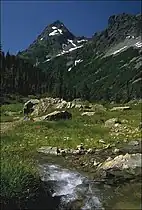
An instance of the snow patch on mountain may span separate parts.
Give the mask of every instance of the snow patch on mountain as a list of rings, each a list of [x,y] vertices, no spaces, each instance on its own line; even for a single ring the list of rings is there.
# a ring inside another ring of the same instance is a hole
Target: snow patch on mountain
[[[63,34],[61,29],[55,29],[53,32],[49,33],[49,36],[55,36],[53,35]]]
[[[125,37],[127,38],[125,39],[132,39],[130,38],[134,39],[136,37],[134,36],[129,35]]]
[[[66,51],[63,50],[63,51],[55,56],[56,57],[58,57],[68,52]]]
[[[56,57],[58,57],[64,54],[68,53],[82,47],[84,46],[82,45],[78,46],[77,46],[73,48],[71,48],[67,51],[64,50],[55,56]]]
[[[81,40],[77,40],[77,44],[78,43],[89,41],[87,40],[83,39]]]
[[[132,47],[137,48],[141,48],[142,46],[141,36],[136,37],[128,35],[129,36],[126,36],[125,40],[115,45],[108,50],[107,51],[104,57],[117,54],[118,53],[128,49],[128,48]]]
[[[43,62],[44,63],[50,61],[52,59],[48,59]]]
[[[73,40],[68,39],[68,43],[69,41],[75,48],[76,46],[77,45],[73,43]]]
[[[120,52],[126,48],[128,47],[126,46],[123,47],[113,52],[112,54],[114,54],[114,55]]]
[[[43,40],[43,36],[42,38],[39,40]]]
[[[79,59],[74,61],[74,65],[68,69],[68,71],[72,71],[70,70],[79,63],[80,63],[84,60]],[[68,64],[69,64],[69,63],[68,62]]]
[[[57,28],[56,26],[52,26],[53,31],[54,29],[58,29]]]
[[[75,66],[79,63],[80,63],[84,60],[78,59],[80,60],[75,60]]]
[[[67,70],[70,71],[71,71],[72,67],[71,67]]]
[[[132,84],[136,83],[142,80],[142,78],[140,78],[136,79],[136,80],[132,82]]]
[[[134,46],[135,46],[139,48],[141,48],[142,47],[142,43],[141,42],[137,42]]]
[[[63,34],[61,29],[57,29],[61,35],[62,34]]]
[[[82,47],[83,47],[83,45],[79,45],[81,46],[78,46],[74,48],[70,48],[69,51],[70,52]]]
[[[68,47],[67,46],[67,44],[62,44],[62,48]]]

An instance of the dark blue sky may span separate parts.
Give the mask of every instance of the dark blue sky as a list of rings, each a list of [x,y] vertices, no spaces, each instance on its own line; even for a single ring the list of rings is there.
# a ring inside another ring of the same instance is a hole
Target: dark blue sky
[[[13,0],[9,1],[7,0],[3,0],[1,4],[2,17],[1,36],[2,43],[2,47],[5,52],[9,50],[11,53],[15,53],[20,50],[20,51],[26,48],[31,44],[47,25],[58,19],[61,20],[72,33],[78,36],[85,36],[90,37],[97,31],[104,29],[107,25],[107,21],[109,16],[125,12],[128,13],[136,14],[141,12],[140,5],[140,1],[92,1],[39,1],[41,0],[35,1],[23,1],[19,0],[15,1]]]

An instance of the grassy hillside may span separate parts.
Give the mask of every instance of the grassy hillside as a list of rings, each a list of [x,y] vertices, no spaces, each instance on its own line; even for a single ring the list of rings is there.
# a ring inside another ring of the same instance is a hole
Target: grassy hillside
[[[108,145],[116,146],[115,145],[118,141],[120,142],[138,139],[141,137],[141,133],[138,128],[141,118],[140,114],[141,104],[136,105],[131,105],[132,109],[124,112],[116,111],[118,112],[110,112],[109,110],[105,112],[98,112],[93,116],[89,117],[85,116],[81,116],[79,111],[75,110],[71,110],[73,116],[72,120],[65,121],[51,122],[21,122],[17,124],[10,131],[7,127],[7,131],[1,133],[1,184],[2,182],[1,191],[1,197],[3,202],[7,202],[12,199],[17,201],[17,205],[22,206],[22,203],[33,198],[34,200],[40,186],[36,162],[35,158],[37,153],[36,151],[39,147],[44,146],[58,146],[61,148],[76,148],[77,144],[83,143],[86,148],[102,148]],[[105,128],[102,122],[113,117],[117,117],[121,120],[126,120],[121,129],[117,132],[108,128]],[[12,107],[13,111],[19,110],[19,105],[3,105],[1,109],[2,110],[1,114]],[[105,140],[105,145],[98,141],[101,139]],[[112,105],[108,105],[109,108]],[[5,124],[1,122],[2,125]],[[1,130],[3,127],[1,125]]]

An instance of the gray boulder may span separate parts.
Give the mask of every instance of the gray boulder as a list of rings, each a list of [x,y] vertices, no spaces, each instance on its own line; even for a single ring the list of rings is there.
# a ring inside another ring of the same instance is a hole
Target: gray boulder
[[[97,169],[99,173],[99,175],[103,177],[104,178],[114,178],[114,180],[119,180],[124,179],[122,180],[137,178],[135,177],[141,176],[141,169],[142,167],[141,162],[142,154],[138,153],[134,154],[128,154],[128,153],[124,155],[119,155],[114,158],[115,159],[107,160],[99,165]]]
[[[117,118],[112,118],[108,120],[105,122],[105,127],[111,128],[115,126],[117,123],[117,125],[121,124],[120,120]]]
[[[62,99],[58,98],[54,98],[48,97],[50,98],[44,98],[40,99],[39,104],[38,102],[37,106],[35,106],[33,111],[31,115],[33,116],[37,116],[49,113],[50,111],[51,113],[51,110],[57,109],[61,109],[65,107],[67,102]]]
[[[24,105],[23,110],[24,114],[31,114],[34,110],[36,105],[39,104],[39,100],[37,99],[31,99],[27,101]]]
[[[72,118],[72,114],[67,111],[55,111],[53,112],[38,118],[34,118],[35,121],[41,121],[46,120],[53,121],[62,120],[71,119]]]
[[[69,109],[76,108],[80,110],[86,108],[91,109],[91,106],[88,105],[87,107],[84,103],[84,102],[79,99],[75,99],[71,102],[68,102],[62,99],[58,98],[53,98],[49,97],[47,98],[43,98],[39,100],[37,99],[32,99],[28,101],[24,104],[24,113],[26,114],[30,114],[32,116],[36,117],[44,115],[49,113],[54,110],[67,109]]]

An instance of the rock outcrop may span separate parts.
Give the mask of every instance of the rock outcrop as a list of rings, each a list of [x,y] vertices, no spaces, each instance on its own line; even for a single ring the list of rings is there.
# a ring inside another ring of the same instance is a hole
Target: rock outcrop
[[[36,121],[46,121],[44,120],[55,121],[62,120],[71,119],[72,118],[72,114],[67,111],[55,111],[53,112],[52,112],[48,114],[41,117],[34,118],[33,120]]]
[[[83,101],[77,100],[77,99],[70,102],[68,102],[62,99],[58,98],[53,98],[49,97],[47,98],[43,98],[39,100],[37,99],[32,99],[28,101],[24,104],[24,113],[29,114],[30,114],[35,117],[50,113],[50,112],[54,110],[69,109],[75,108],[80,110],[88,108],[91,109],[92,106],[86,106]]]
[[[113,159],[106,160],[106,161],[100,164],[99,165],[97,169],[101,177],[109,180],[111,178],[113,178],[113,181],[127,180],[131,179],[136,178],[139,176],[141,176],[141,171],[142,167],[141,162],[142,154],[138,153],[134,154],[128,154],[128,153],[124,155],[119,155],[117,156]],[[112,182],[112,179],[111,180]]]
[[[23,110],[24,114],[30,114],[34,111],[36,106],[39,102],[39,100],[37,99],[31,99],[27,101],[24,105]]]

